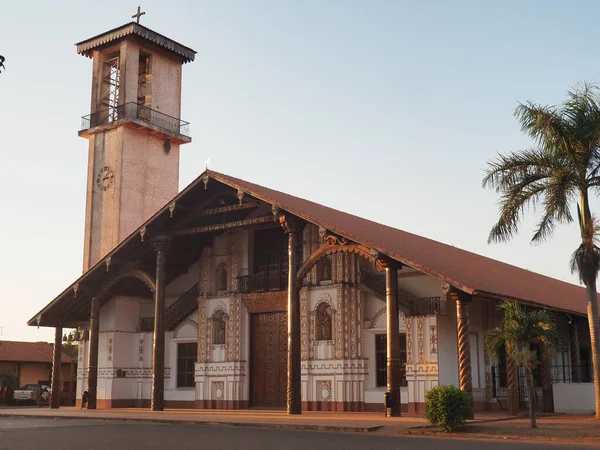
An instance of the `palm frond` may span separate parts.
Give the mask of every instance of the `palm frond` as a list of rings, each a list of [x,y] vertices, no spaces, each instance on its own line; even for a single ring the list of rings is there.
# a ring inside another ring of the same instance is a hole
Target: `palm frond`
[[[505,345],[507,356],[513,358],[519,363],[534,367],[538,364],[540,356],[530,351],[529,343],[534,342],[542,343],[546,354],[552,353],[558,344],[559,335],[556,329],[554,316],[549,311],[536,309],[527,311],[521,307],[517,301],[506,300],[496,307],[503,312],[503,318],[500,324],[485,334],[484,339],[484,344],[490,355],[497,356],[500,348]]]
[[[570,90],[565,101],[556,106],[542,105],[531,102],[520,103],[514,111],[523,131],[536,142],[536,148],[498,156],[489,162],[482,181],[483,187],[494,189],[500,196],[498,222],[492,226],[487,243],[509,240],[517,233],[524,214],[531,208],[536,212],[541,205],[541,214],[533,231],[532,243],[540,242],[550,237],[558,224],[573,222],[571,210],[574,203],[581,203],[578,215],[582,237],[585,233],[586,224],[591,215],[587,200],[588,190],[592,189],[600,195],[600,87],[593,83],[579,83]]]

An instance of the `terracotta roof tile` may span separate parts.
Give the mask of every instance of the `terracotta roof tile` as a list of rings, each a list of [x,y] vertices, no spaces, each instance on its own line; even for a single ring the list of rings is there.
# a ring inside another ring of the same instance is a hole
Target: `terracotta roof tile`
[[[585,289],[579,286],[552,278],[445,244],[343,212],[300,198],[212,171],[207,172],[215,179],[280,207],[315,224],[322,226],[350,239],[373,248],[413,268],[420,270],[472,293],[495,297],[512,298],[556,309],[585,315],[587,303]]]
[[[21,362],[40,362],[51,363],[53,358],[53,344],[42,342],[0,341],[0,361]],[[67,363],[74,362],[75,359],[63,352],[61,356],[61,363]]]

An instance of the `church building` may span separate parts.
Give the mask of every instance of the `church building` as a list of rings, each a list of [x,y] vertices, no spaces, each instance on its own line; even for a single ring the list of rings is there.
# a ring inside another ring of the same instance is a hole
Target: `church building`
[[[424,412],[425,393],[435,385],[455,385],[471,393],[477,410],[525,406],[528,394],[522,385],[507,387],[510,362],[502,357],[493,362],[483,347],[483,335],[502,319],[495,306],[504,299],[516,299],[531,308],[546,308],[554,312],[563,341],[554,359],[543,361],[538,390],[546,410],[553,409],[553,382],[583,382],[591,365],[584,290],[579,287],[208,169],[182,191],[178,192],[180,146],[191,142],[187,123],[180,118],[182,66],[195,60],[196,51],[141,25],[138,20],[77,43],[77,52],[93,60],[90,114],[84,117],[79,135],[88,140],[89,148],[83,274],[30,320],[29,326],[55,327],[57,349],[65,328],[79,328],[86,340],[80,340],[77,380],[77,406],[86,392],[87,408],[150,407],[154,411],[166,408],[243,409],[251,407],[286,408],[291,415],[306,410],[349,411],[384,411],[384,394],[388,392],[392,415]],[[60,383],[60,372],[55,370],[52,384]]]

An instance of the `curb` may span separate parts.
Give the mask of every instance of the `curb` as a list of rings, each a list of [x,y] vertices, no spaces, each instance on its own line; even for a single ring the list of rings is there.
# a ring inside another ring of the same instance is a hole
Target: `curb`
[[[593,437],[589,438],[581,436],[576,437],[550,436],[530,436],[520,435],[498,434],[486,434],[474,432],[470,433],[466,432],[427,431],[419,431],[411,429],[404,432],[400,432],[399,435],[417,437],[423,437],[466,440],[491,440],[514,441],[542,442],[561,443],[573,443],[576,438],[577,443],[585,445],[592,444],[600,444],[600,438]]]
[[[36,419],[60,419],[83,420],[99,420],[123,422],[152,423],[191,425],[213,427],[240,427],[289,430],[323,431],[330,432],[369,433],[381,428],[384,426],[358,427],[336,426],[304,424],[284,424],[272,423],[224,421],[220,422],[204,420],[192,420],[149,418],[117,417],[89,416],[47,415],[32,415],[13,413],[15,414],[0,414],[0,418],[5,417]]]

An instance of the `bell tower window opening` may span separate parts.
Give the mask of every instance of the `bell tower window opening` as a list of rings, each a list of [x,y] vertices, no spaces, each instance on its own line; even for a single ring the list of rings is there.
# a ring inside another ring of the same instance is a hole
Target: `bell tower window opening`
[[[139,106],[143,106],[150,107],[151,103],[151,60],[150,55],[141,52],[139,56],[138,77],[138,87],[137,102]]]
[[[118,110],[120,77],[119,57],[117,56],[107,60],[104,64],[103,69],[100,109],[107,112],[107,115],[105,119],[108,123],[118,120]]]

